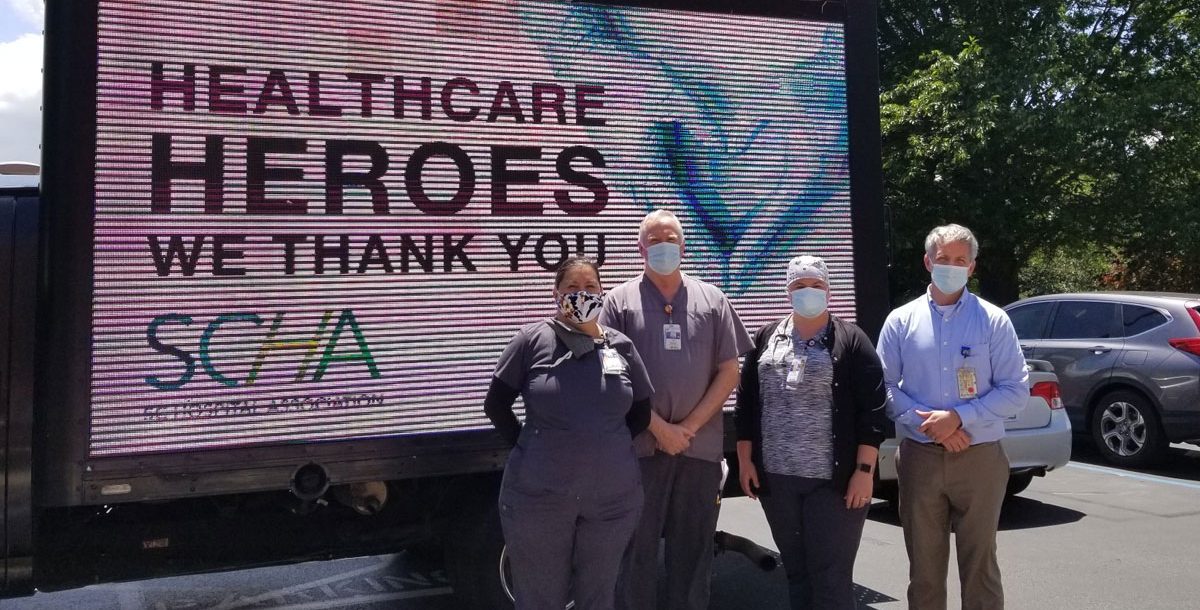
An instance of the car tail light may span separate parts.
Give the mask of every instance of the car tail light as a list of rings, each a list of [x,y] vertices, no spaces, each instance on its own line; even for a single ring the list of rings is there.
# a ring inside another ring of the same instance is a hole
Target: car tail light
[[[1168,341],[1171,346],[1194,355],[1200,356],[1200,336],[1193,338],[1183,338],[1169,339]],[[1187,310],[1198,331],[1200,331],[1200,308],[1190,307]]]
[[[1185,339],[1168,339],[1171,346],[1194,355],[1200,356],[1200,338],[1189,338]]]
[[[1030,392],[1031,396],[1036,396],[1044,399],[1052,410],[1062,409],[1064,407],[1061,397],[1058,383],[1053,381],[1043,381],[1035,383]]]

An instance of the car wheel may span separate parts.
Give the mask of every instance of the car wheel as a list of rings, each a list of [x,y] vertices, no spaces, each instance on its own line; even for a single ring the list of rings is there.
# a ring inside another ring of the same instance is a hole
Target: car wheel
[[[1026,490],[1031,483],[1033,477],[1033,473],[1028,473],[1011,474],[1008,481],[1005,493],[1006,497],[1010,498]]]
[[[896,480],[881,481],[878,477],[878,470],[876,467],[875,480],[873,487],[873,497],[888,502],[894,506],[898,504],[898,485]]]
[[[1120,390],[1105,395],[1094,406],[1091,425],[1092,438],[1103,457],[1115,465],[1129,467],[1146,467],[1162,461],[1168,445],[1157,414],[1152,405],[1140,394],[1125,390]]]

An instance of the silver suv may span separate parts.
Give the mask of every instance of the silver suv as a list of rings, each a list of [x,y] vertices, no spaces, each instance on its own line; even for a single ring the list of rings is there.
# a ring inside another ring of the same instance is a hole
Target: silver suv
[[[1161,460],[1169,443],[1200,439],[1200,295],[1132,292],[1099,292],[1040,296],[1018,301],[1005,308],[1012,320],[1026,358],[1050,361],[1059,380],[1062,398],[1075,430],[1088,433],[1107,461],[1123,466],[1143,467]]]

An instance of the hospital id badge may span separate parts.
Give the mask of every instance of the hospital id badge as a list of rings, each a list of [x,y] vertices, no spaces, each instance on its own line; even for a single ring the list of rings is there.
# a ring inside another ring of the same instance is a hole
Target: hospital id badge
[[[977,397],[977,381],[975,369],[970,367],[962,367],[957,369],[957,376],[959,399],[972,399]]]
[[[622,374],[625,370],[625,364],[615,349],[609,348],[603,348],[599,350],[601,358],[603,371],[604,375],[617,375]]]
[[[663,325],[663,333],[664,349],[671,351],[678,351],[682,349],[682,332],[681,325],[674,323],[668,323]]]
[[[786,379],[786,385],[790,388],[796,388],[803,382],[808,356],[802,356],[793,360]]]

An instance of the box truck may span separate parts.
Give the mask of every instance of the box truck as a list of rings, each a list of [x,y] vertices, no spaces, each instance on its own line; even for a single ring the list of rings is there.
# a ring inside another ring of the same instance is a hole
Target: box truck
[[[552,269],[567,256],[581,252],[599,262],[608,287],[640,274],[637,223],[648,210],[668,207],[681,217],[687,241],[684,270],[723,289],[750,328],[786,313],[786,260],[801,252],[823,255],[831,268],[834,311],[875,332],[888,309],[880,184],[877,59],[873,2],[438,0],[394,2],[343,0],[48,0],[42,174],[36,189],[7,189],[0,198],[0,425],[3,596],[102,582],[391,551],[418,544],[445,543],[447,567],[466,603],[488,608],[503,603],[496,493],[507,450],[483,414],[482,402],[497,355],[520,326],[553,314]]]

